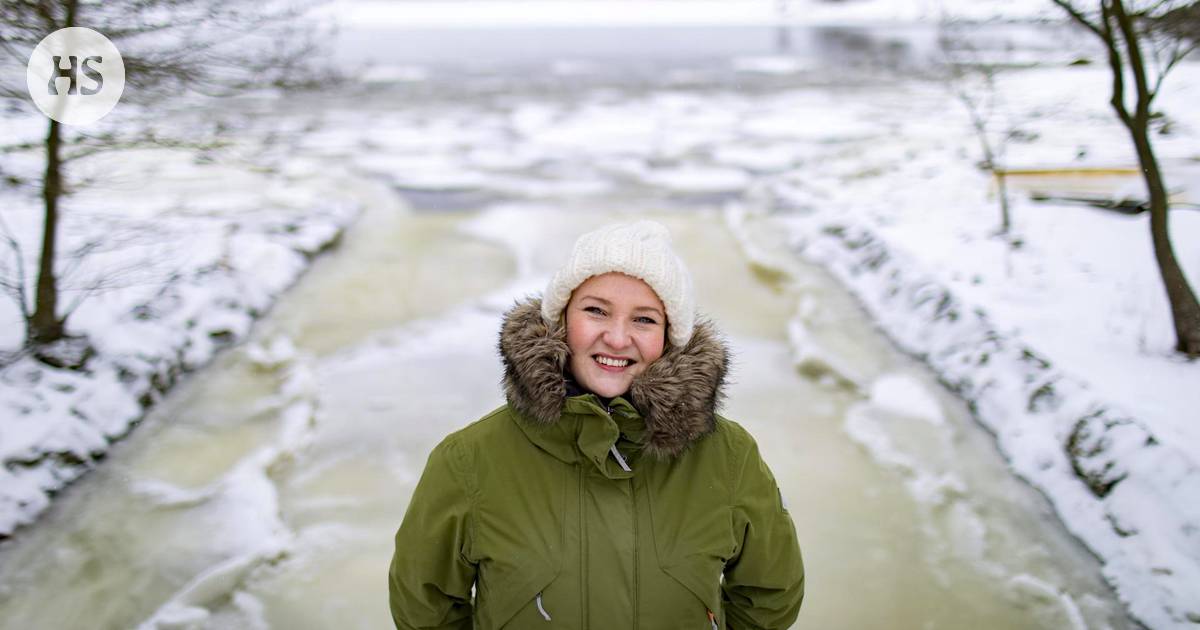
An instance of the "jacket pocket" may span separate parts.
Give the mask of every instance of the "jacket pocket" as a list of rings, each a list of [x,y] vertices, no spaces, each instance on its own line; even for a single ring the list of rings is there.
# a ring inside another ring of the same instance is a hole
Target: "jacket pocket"
[[[559,567],[540,560],[530,560],[519,566],[490,562],[481,565],[480,569],[476,614],[476,629],[481,630],[498,630],[510,624],[514,627],[538,627],[531,623],[535,620],[549,627],[546,617],[555,615],[553,598],[542,597],[543,592],[554,582],[560,572]]]
[[[721,603],[720,577],[723,564],[720,559],[708,556],[695,555],[661,566],[662,570],[695,597],[698,602],[698,608],[703,608],[694,624],[690,619],[680,627],[712,629],[714,621],[719,630],[725,629],[724,612]],[[707,616],[711,611],[712,617]]]

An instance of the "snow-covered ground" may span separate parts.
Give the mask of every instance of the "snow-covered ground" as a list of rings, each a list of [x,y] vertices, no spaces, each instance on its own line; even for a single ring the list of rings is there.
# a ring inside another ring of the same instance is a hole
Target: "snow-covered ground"
[[[727,216],[765,266],[777,265],[763,239],[824,265],[859,297],[878,324],[904,349],[923,358],[974,407],[981,422],[993,432],[1015,472],[1048,495],[1066,525],[1105,562],[1105,574],[1136,617],[1153,628],[1189,627],[1200,622],[1200,431],[1195,410],[1200,406],[1200,363],[1175,355],[1170,313],[1153,254],[1146,214],[1131,216],[1082,205],[1032,202],[1020,186],[1014,195],[1015,249],[994,234],[1000,222],[994,183],[972,166],[974,152],[953,109],[932,116],[914,116],[867,141],[832,142],[795,169],[763,183],[756,198],[729,205]],[[1126,138],[1107,110],[1102,71],[1053,69],[1023,71],[1003,78],[999,88],[1029,139],[1009,148],[1009,167],[1120,169],[1137,165]],[[1200,182],[1199,117],[1190,106],[1200,88],[1200,69],[1193,64],[1180,70],[1162,108],[1177,123],[1171,135],[1157,137],[1159,153],[1182,203],[1171,215],[1175,251],[1194,287],[1200,279],[1200,212],[1195,205]],[[802,309],[793,335],[800,365],[815,362],[838,371],[825,350],[807,344]],[[786,110],[798,120],[829,121],[818,105],[798,102]],[[1113,195],[1144,195],[1135,175],[1106,182]],[[856,106],[840,110],[850,120],[884,120]],[[913,94],[912,108],[938,108],[930,95]],[[1035,184],[1042,190],[1081,185],[1049,178]],[[1103,177],[1092,176],[1091,186],[1106,187]],[[1096,98],[1072,100],[1072,94],[1093,94]]]
[[[112,153],[105,179],[65,199],[61,215],[59,251],[70,252],[86,246],[92,253],[77,264],[64,255],[60,314],[82,294],[91,292],[66,321],[68,334],[85,336],[94,353],[80,370],[53,367],[19,351],[24,333],[16,303],[7,296],[0,305],[0,348],[12,356],[0,371],[0,539],[45,511],[53,494],[102,460],[111,443],[125,435],[180,374],[206,365],[216,351],[245,337],[254,321],[296,279],[315,255],[333,243],[358,210],[354,204],[313,186],[296,186],[306,173],[263,173],[236,159],[237,151],[223,154],[221,163],[199,164],[191,153],[167,149]],[[42,211],[35,198],[23,189],[9,189],[0,197],[5,230],[21,244],[24,269],[36,270]],[[6,155],[5,171],[18,174],[40,160],[36,154]],[[17,277],[17,255],[6,245],[0,256],[7,281]],[[11,130],[31,131],[46,123],[37,117],[5,119]]]

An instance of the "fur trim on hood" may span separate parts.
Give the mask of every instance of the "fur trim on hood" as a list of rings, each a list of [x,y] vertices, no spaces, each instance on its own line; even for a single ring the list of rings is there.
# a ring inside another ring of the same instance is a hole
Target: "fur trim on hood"
[[[716,425],[715,414],[724,394],[723,388],[729,362],[729,351],[711,322],[700,320],[687,346],[671,346],[632,381],[629,398],[645,420],[645,452],[662,459],[678,456],[691,444],[714,430]],[[504,367],[504,389],[509,405],[521,415],[537,424],[550,425],[559,420],[567,395],[566,376],[570,354],[566,340],[566,327],[561,325],[549,326],[542,319],[540,297],[518,303],[505,314],[498,344]]]

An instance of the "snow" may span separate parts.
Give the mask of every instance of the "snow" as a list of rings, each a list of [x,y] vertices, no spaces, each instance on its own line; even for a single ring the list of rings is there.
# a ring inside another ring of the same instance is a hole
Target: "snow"
[[[1049,497],[1067,527],[1105,561],[1104,572],[1135,616],[1153,628],[1187,627],[1194,622],[1200,573],[1200,463],[1195,455],[1200,438],[1194,411],[1200,403],[1200,363],[1175,356],[1170,316],[1151,250],[1147,216],[1127,216],[1079,205],[1036,204],[1016,190],[1013,211],[1018,249],[993,236],[998,219],[988,180],[975,171],[966,123],[951,110],[935,120],[918,115],[898,124],[903,142],[882,143],[842,136],[820,159],[820,169],[800,167],[759,187],[756,197],[729,205],[727,218],[746,239],[769,232],[787,248],[826,267],[858,296],[878,324],[904,349],[923,358],[973,407],[1017,472]],[[1011,110],[1040,132],[1032,142],[1010,146],[1012,163],[1097,166],[1124,165],[1134,161],[1123,131],[1106,115],[1103,99],[1073,101],[1068,94],[1104,94],[1104,72],[1078,69],[1030,70],[1001,80]],[[870,389],[873,410],[859,410],[846,420],[848,433],[884,464],[909,469],[918,481],[925,471],[888,442],[878,410],[937,419],[936,404],[902,382],[885,379],[868,384],[841,369],[846,378]],[[1157,142],[1160,159],[1186,175],[1200,121],[1181,99],[1195,89],[1200,67],[1182,66],[1164,100],[1179,129]],[[1171,226],[1176,252],[1194,286],[1200,276],[1200,214],[1183,209],[1172,213]],[[801,367],[824,356],[803,334],[803,312],[794,320],[792,337]],[[844,104],[834,120],[881,120],[869,106]],[[1136,183],[1128,179],[1107,185],[1116,194]],[[1173,181],[1187,195],[1196,182],[1184,178]],[[908,94],[914,109],[930,94]],[[924,482],[913,484],[914,493],[927,492]]]
[[[800,157],[800,147],[780,146],[774,143],[758,146],[739,143],[731,146],[724,145],[716,148],[713,152],[713,158],[716,163],[728,166],[734,166],[742,168],[751,173],[762,173],[786,170],[795,164]]]
[[[237,528],[226,528],[222,543],[222,558],[198,573],[138,626],[139,630],[159,630],[192,627],[210,618],[209,607],[214,607],[230,596],[252,597],[239,589],[249,574],[259,567],[276,563],[286,557],[295,536],[283,522],[280,513],[278,492],[271,472],[288,463],[311,442],[316,421],[315,404],[317,389],[310,367],[311,359],[294,353],[276,367],[286,375],[280,387],[280,399],[289,403],[283,412],[278,438],[245,458],[231,471],[208,487],[197,489],[181,489],[159,480],[142,480],[136,484],[143,496],[169,506],[207,507],[197,518],[214,518],[213,528],[220,522],[237,522]],[[291,341],[280,337],[270,347],[285,352]],[[257,348],[253,351],[260,354],[271,349]]]
[[[680,168],[664,168],[649,170],[642,174],[643,181],[667,190],[680,192],[707,193],[732,192],[742,190],[749,182],[749,176],[740,169],[713,167],[684,167]]]
[[[802,313],[790,321],[788,327],[788,338],[793,350],[793,362],[801,372],[833,383],[843,379],[851,383],[860,383],[863,379],[859,369],[839,352],[823,344],[816,335],[812,334],[806,320],[806,315]]]
[[[1027,574],[1021,574],[1010,579],[1008,584],[1012,589],[1031,594],[1049,601],[1060,600],[1071,624],[1070,629],[1075,630],[1087,630],[1087,626],[1078,607],[1068,593],[1062,592],[1045,582]]]
[[[755,57],[745,57],[734,59],[733,66],[737,71],[767,74],[782,75],[791,75],[811,68],[811,64],[795,57],[785,56],[759,56]]]
[[[144,172],[157,171],[156,187],[164,191],[223,182],[208,194],[177,198],[177,194],[157,194],[153,186],[144,187],[145,195],[79,193],[64,216],[64,246],[88,235],[80,222],[109,212],[114,198],[125,204],[124,215],[112,215],[97,227],[118,233],[143,229],[142,220],[153,219],[153,233],[163,239],[150,247],[132,246],[100,252],[87,261],[89,272],[134,274],[138,281],[123,283],[82,303],[67,323],[71,334],[86,334],[96,353],[81,371],[51,367],[25,354],[0,370],[0,405],[4,418],[0,432],[0,538],[35,519],[49,505],[49,496],[96,464],[111,445],[139,422],[148,407],[183,373],[203,366],[222,348],[247,336],[255,318],[298,278],[314,255],[333,242],[355,215],[357,208],[343,200],[315,198],[312,191],[296,192],[286,178],[250,183],[245,174],[195,166],[187,156],[167,152],[146,158],[131,154],[123,165],[125,186],[141,166]],[[36,201],[8,191],[6,200],[6,225],[23,243],[34,243],[40,231]],[[14,304],[5,300],[0,314],[6,322],[5,349],[19,346],[20,327]],[[269,349],[277,361],[285,360],[286,347]],[[26,247],[27,259],[37,249]],[[29,258],[26,269],[36,268]]]
[[[869,398],[872,405],[877,408],[893,414],[910,416],[935,424],[943,423],[944,419],[940,404],[917,380],[910,376],[902,374],[887,374],[875,380],[871,385],[869,392]]]

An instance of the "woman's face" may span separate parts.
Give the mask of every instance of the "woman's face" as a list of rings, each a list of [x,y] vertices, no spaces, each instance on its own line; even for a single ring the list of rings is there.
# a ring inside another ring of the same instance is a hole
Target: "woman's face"
[[[602,397],[610,398],[627,393],[633,379],[663,354],[666,326],[665,307],[651,287],[642,280],[616,272],[611,272],[589,278],[575,289],[566,308],[567,342],[571,353],[570,367],[575,380],[586,389]]]

